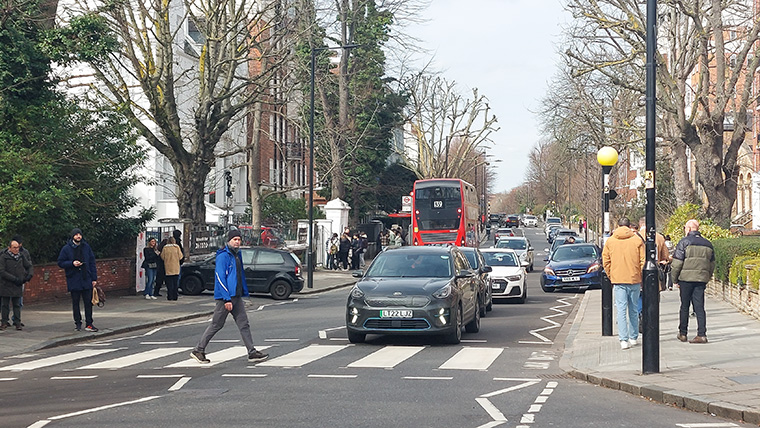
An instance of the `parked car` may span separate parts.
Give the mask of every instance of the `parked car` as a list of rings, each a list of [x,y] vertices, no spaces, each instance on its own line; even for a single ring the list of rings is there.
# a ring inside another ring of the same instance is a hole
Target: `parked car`
[[[546,229],[547,231],[546,233],[548,242],[551,242],[550,238],[553,233],[558,229],[562,229],[563,227],[560,225],[553,224]]]
[[[508,215],[506,219],[505,226],[507,227],[514,228],[518,228],[520,225],[520,221],[518,216],[516,215]]]
[[[547,237],[547,241],[551,243],[553,242],[556,235],[560,230],[567,230],[562,227],[550,227],[549,230]]]
[[[300,261],[295,255],[287,251],[263,247],[241,247],[240,252],[243,260],[245,276],[250,293],[267,293],[277,300],[287,299],[293,293],[303,290],[304,280],[301,275],[302,269]],[[184,294],[196,295],[205,290],[214,290],[215,262],[216,256],[212,255],[200,261],[184,263],[181,267],[180,281],[179,285]]]
[[[513,299],[520,303],[525,303],[527,296],[527,275],[524,268],[520,264],[518,257],[514,250],[497,248],[481,249],[481,251],[487,265],[491,266],[492,271],[489,275],[492,281],[493,295],[493,299]]]
[[[529,215],[527,214],[523,216],[522,222],[525,227],[537,227],[538,223],[537,217],[533,215]]]
[[[548,262],[541,277],[541,287],[544,292],[553,292],[553,290],[571,288],[576,289],[601,288],[601,273],[603,269],[601,258],[601,249],[595,244],[584,244],[561,245],[544,261]]]
[[[570,229],[558,229],[553,235],[553,240],[560,239],[565,239],[570,236],[579,237],[577,231]]]
[[[350,291],[346,306],[346,326],[349,342],[354,343],[364,342],[367,334],[401,335],[428,334],[443,335],[447,343],[458,344],[461,339],[463,325],[468,333],[477,333],[480,329],[480,299],[477,279],[466,257],[457,246],[408,246],[382,252],[377,256],[364,274],[357,272],[353,275],[360,278]]]
[[[559,237],[553,241],[550,247],[550,248],[545,249],[545,250],[549,256],[553,253],[556,248],[566,243],[568,237]],[[585,242],[584,238],[577,236],[579,237],[574,237],[576,245],[577,244],[581,243],[585,243]]]
[[[474,273],[479,277],[480,281],[479,285],[481,301],[480,304],[480,309],[481,317],[486,316],[486,313],[492,310],[492,286],[490,278],[488,274],[492,270],[491,267],[486,264],[482,255],[479,249],[474,247],[460,247],[460,249],[465,255]]]
[[[500,238],[501,237],[511,236],[515,236],[515,235],[514,231],[510,228],[498,228],[494,234],[494,245],[497,245],[496,244]]]
[[[532,272],[534,264],[534,249],[527,238],[523,237],[506,237],[500,239],[494,247],[497,248],[508,248],[514,250],[518,257],[522,266],[525,267],[528,272]]]
[[[550,226],[553,225],[562,226],[561,219],[562,218],[556,217],[548,217],[546,218],[545,227],[545,234],[549,235],[548,234]]]

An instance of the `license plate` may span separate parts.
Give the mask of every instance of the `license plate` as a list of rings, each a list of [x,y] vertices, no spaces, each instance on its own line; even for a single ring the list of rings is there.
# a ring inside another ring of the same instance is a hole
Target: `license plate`
[[[502,287],[498,284],[492,284],[492,289],[493,289],[497,290],[501,288]]]
[[[411,318],[413,314],[413,310],[381,310],[380,314],[381,318]]]
[[[573,276],[569,277],[562,277],[561,280],[563,282],[575,282],[580,281],[580,277],[576,276]]]

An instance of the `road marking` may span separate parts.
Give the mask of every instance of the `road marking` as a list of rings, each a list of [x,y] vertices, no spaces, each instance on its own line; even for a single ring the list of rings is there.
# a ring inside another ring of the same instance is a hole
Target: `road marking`
[[[531,413],[536,413],[541,411],[542,405],[540,404],[532,404],[529,409],[528,412]]]
[[[328,329],[320,330],[318,332],[318,337],[323,340],[328,338],[327,332],[341,329],[346,328],[343,326],[339,326],[341,327],[326,328]]]
[[[163,327],[157,327],[143,334],[143,336],[150,336],[163,329]]]
[[[200,367],[205,368],[214,366],[224,362],[243,357],[247,357],[247,350],[245,346],[234,346],[207,355],[207,358],[212,361],[209,363],[202,364],[189,357],[185,360],[165,366],[164,368],[185,368],[192,367],[196,368]],[[257,348],[259,350],[264,350],[269,348],[272,346],[262,346]]]
[[[503,421],[492,421],[478,427],[476,428],[490,428],[502,425],[506,422]]]
[[[505,393],[513,391],[534,385],[540,382],[537,381],[528,381],[514,386],[488,393],[480,396],[484,398],[488,398]]]
[[[257,366],[276,367],[299,367],[320,359],[347,348],[350,345],[311,345],[309,346],[270,360],[255,365]]]
[[[93,369],[118,369],[164,357],[182,352],[185,352],[192,349],[188,347],[186,348],[158,348],[126,356],[88,365],[78,368],[78,370]]]
[[[99,377],[96,375],[90,375],[86,376],[54,376],[49,379],[51,380],[78,380],[93,379]]]
[[[260,378],[267,377],[267,374],[222,374],[222,377],[243,378]]]
[[[298,302],[298,299],[292,299],[294,300],[275,303],[261,305],[253,311],[255,312],[260,311],[270,306],[278,306]]]
[[[561,298],[556,301],[562,303],[561,305],[550,307],[549,310],[557,312],[556,314],[541,317],[540,319],[552,325],[549,326],[528,331],[529,333],[540,340],[540,342],[519,341],[518,343],[525,344],[553,344],[553,341],[540,334],[540,332],[561,327],[561,324],[551,319],[551,318],[565,315],[568,313],[560,308],[571,306],[571,303],[566,300],[566,298]]]
[[[532,382],[537,383],[541,381],[541,379],[535,378],[501,378],[497,377],[492,379],[495,381],[506,381],[527,382]]]
[[[475,370],[486,370],[495,360],[503,352],[503,348],[473,348],[465,347],[439,367],[439,369]]]
[[[402,378],[408,380],[451,380],[454,378],[452,377],[434,377],[414,376],[406,376]]]
[[[0,371],[24,371],[47,367],[68,362],[77,360],[82,358],[86,358],[118,350],[119,349],[89,349],[65,354],[22,363],[0,368]]]
[[[548,396],[539,395],[534,402],[537,403],[542,403],[540,404],[546,403],[547,399],[548,401]]]
[[[507,419],[487,398],[479,397],[475,399],[481,406],[489,415],[494,421],[506,422]]]
[[[191,377],[182,377],[174,384],[167,390],[170,391],[176,391],[180,389],[191,380]]]
[[[464,343],[487,343],[487,340],[479,339],[461,339],[461,342]]]
[[[314,374],[310,374],[306,377],[313,378],[327,378],[346,379],[350,379],[357,378],[358,375],[324,375]]]
[[[0,382],[3,381],[11,381],[19,379],[17,378],[12,378],[8,377],[10,378],[0,378]]]
[[[240,341],[240,339],[213,339],[209,342],[216,343],[239,343]]]
[[[292,338],[277,338],[273,339],[266,339],[263,341],[268,342],[296,342],[300,341],[300,339]]]
[[[361,359],[349,364],[347,367],[352,368],[356,367],[373,368],[392,368],[426,348],[423,346],[387,346]]]
[[[329,340],[334,341],[348,341],[348,338],[329,338]]]
[[[42,420],[38,421],[29,426],[28,428],[39,428],[43,427],[51,422],[50,420]]]
[[[120,403],[116,403],[93,408],[47,418],[50,421],[63,419],[71,417],[78,416],[103,410],[135,404],[150,401],[161,397],[159,396],[149,396],[138,399]]]
[[[184,374],[171,374],[169,375],[139,375],[135,378],[142,379],[151,379],[170,378],[179,378],[184,376]]]
[[[140,342],[141,345],[167,345],[176,344],[179,342],[177,341],[146,341],[144,342]]]
[[[527,413],[529,414],[523,414],[521,419],[520,423],[534,423],[535,417],[535,415],[533,414]]]
[[[533,369],[544,370],[549,369],[553,360],[557,359],[553,351],[539,351],[537,352],[532,352],[531,357],[523,364],[523,368],[529,369]]]
[[[676,424],[676,426],[686,428],[713,428],[734,427],[740,426],[732,423],[688,423],[686,424]]]

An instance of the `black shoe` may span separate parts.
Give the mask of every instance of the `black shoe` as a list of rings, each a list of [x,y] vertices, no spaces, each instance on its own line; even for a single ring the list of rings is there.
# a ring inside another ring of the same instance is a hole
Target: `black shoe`
[[[21,331],[22,329],[22,324],[18,323],[16,324],[14,324],[16,330]]]
[[[190,356],[198,362],[202,364],[210,363],[210,360],[206,358],[205,353],[193,350],[190,354]]]
[[[96,332],[100,330],[92,325],[87,325],[84,330],[90,332]]]
[[[7,323],[3,323],[1,324],[0,325],[0,330],[4,330],[11,325]]]
[[[82,329],[81,325],[76,325],[74,330],[77,331],[81,331]]]
[[[159,293],[157,293],[152,296],[156,297],[161,297],[163,296]]]
[[[254,352],[249,353],[248,358],[249,362],[256,362],[263,361],[267,359],[269,355],[261,352],[257,350],[252,351]]]

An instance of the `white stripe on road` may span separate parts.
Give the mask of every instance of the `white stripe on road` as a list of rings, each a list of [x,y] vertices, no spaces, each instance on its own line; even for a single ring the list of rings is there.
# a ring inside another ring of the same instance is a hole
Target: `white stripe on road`
[[[310,346],[258,364],[255,366],[284,367],[300,367],[317,360],[325,357],[342,350],[350,345],[310,345]]]
[[[118,369],[164,357],[193,349],[191,348],[157,348],[154,349],[126,356],[88,365],[78,368],[79,370],[88,369]]]
[[[54,376],[49,379],[53,380],[78,380],[93,379],[99,377],[96,375],[90,375],[86,376]]]
[[[41,420],[34,423],[28,427],[26,428],[41,428],[50,423],[52,421],[48,420]]]
[[[5,381],[11,381],[19,379],[17,378],[0,378],[0,382]]]
[[[184,374],[172,374],[170,375],[138,375],[137,378],[140,379],[152,379],[171,378],[179,378],[184,376]]]
[[[470,370],[486,370],[495,360],[503,352],[503,348],[473,348],[465,347],[439,367],[439,369]]]
[[[176,391],[180,389],[187,383],[191,380],[191,377],[182,377],[173,385],[167,390],[170,391]]]
[[[413,376],[405,376],[407,377],[403,377],[403,379],[412,380],[451,380],[454,378],[452,377],[433,377]]]
[[[686,428],[719,428],[736,427],[740,426],[732,423],[688,423],[686,424],[676,424],[676,426]]]
[[[357,377],[357,375],[325,375],[313,374],[309,374],[308,377],[311,378],[325,378],[346,379],[352,379]]]
[[[297,342],[301,339],[291,338],[274,338],[272,339],[266,339],[263,341],[268,342]]]
[[[78,416],[103,410],[134,404],[150,401],[161,397],[159,396],[150,396],[142,398],[125,402],[112,404],[93,408],[71,413],[61,415],[48,418],[50,420],[57,420],[64,419],[70,417]]]
[[[478,402],[494,421],[507,421],[507,419],[499,409],[494,406],[488,399],[480,397],[476,398],[476,402]]]
[[[367,356],[348,365],[349,368],[359,367],[366,368],[392,368],[409,358],[410,358],[425,348],[424,346],[387,346]]]
[[[47,367],[94,356],[118,350],[119,349],[89,349],[65,354],[22,363],[0,368],[0,371],[24,371]]]
[[[165,366],[165,368],[177,368],[200,367],[210,367],[224,362],[243,357],[247,357],[247,350],[245,346],[234,346],[229,348],[206,355],[210,362],[210,363],[201,364],[191,358],[183,361]],[[256,348],[259,350],[263,350],[269,348],[268,346]]]
[[[222,377],[243,378],[261,378],[266,377],[269,375],[263,374],[222,374]]]
[[[141,345],[169,345],[176,344],[179,342],[177,341],[146,341],[144,342],[140,342]]]

